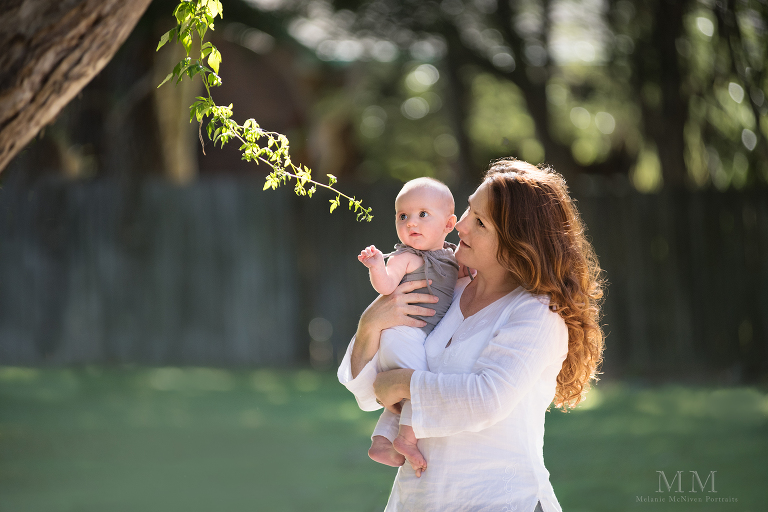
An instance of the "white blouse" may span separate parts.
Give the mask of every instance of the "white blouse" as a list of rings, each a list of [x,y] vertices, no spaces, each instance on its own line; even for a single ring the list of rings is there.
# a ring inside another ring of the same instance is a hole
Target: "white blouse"
[[[555,394],[556,380],[568,351],[568,336],[566,324],[559,315],[549,310],[547,298],[534,296],[520,287],[468,318],[464,318],[459,307],[460,296],[470,279],[459,279],[450,309],[425,341],[429,371],[414,371],[411,380],[412,427],[419,441],[419,447],[429,467],[419,479],[407,462],[398,471],[385,511],[473,511],[533,512],[538,501],[545,512],[562,512],[551,485],[543,458],[544,415]],[[370,411],[381,408],[375,401],[372,385],[378,370],[377,355],[352,379],[350,357],[354,343],[353,339],[338,371],[339,380],[352,392],[363,410]],[[386,426],[396,433],[397,424]]]

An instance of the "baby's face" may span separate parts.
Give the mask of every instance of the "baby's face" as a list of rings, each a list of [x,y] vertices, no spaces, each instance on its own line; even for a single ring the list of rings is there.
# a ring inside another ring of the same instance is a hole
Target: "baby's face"
[[[434,189],[427,187],[418,187],[410,190],[398,196],[395,204],[397,233],[401,242],[418,250],[436,250],[442,248],[446,235],[452,231],[456,218],[452,211],[452,204],[447,200],[445,195]]]

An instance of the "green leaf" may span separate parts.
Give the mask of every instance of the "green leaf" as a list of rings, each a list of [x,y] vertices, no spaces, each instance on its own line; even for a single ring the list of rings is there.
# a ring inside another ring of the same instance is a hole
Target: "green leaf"
[[[190,2],[186,1],[182,1],[177,7],[174,13],[179,23],[180,24],[194,15],[195,6]]]
[[[214,72],[214,73],[218,74],[219,68],[221,61],[221,54],[216,48],[212,48],[212,49],[208,57],[208,63]]]
[[[339,203],[335,200],[330,200],[331,204],[330,209],[330,213],[334,213],[332,212],[337,208],[338,204]]]
[[[169,41],[171,37],[171,33],[176,29],[172,29],[162,35],[157,47],[156,50],[157,51]]]
[[[169,73],[165,78],[157,87],[158,88],[161,86],[173,77],[173,73]]]
[[[208,11],[211,17],[215,18],[219,13],[219,8],[221,4],[217,1],[213,0],[209,0],[208,3]]]

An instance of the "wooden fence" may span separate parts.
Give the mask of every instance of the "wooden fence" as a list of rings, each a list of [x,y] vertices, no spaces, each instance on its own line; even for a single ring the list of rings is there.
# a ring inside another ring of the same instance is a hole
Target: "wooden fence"
[[[152,181],[126,186],[113,179],[77,183],[48,180],[30,186],[9,180],[0,191],[0,365],[131,364],[168,365],[287,365],[310,360],[319,368],[330,368],[343,353],[361,312],[375,295],[356,256],[366,244],[387,248],[397,242],[391,215],[397,184],[369,185],[344,183],[344,187],[374,207],[374,222],[357,224],[352,214],[341,209],[329,216],[327,197],[295,198],[289,189],[262,192],[260,179],[204,179],[184,189]],[[604,309],[607,337],[605,372],[610,375],[663,376],[697,375],[729,381],[749,381],[768,375],[768,191],[743,193],[666,193],[642,196],[623,187],[577,188],[578,203],[610,284]],[[457,211],[465,208],[467,190],[457,193]]]

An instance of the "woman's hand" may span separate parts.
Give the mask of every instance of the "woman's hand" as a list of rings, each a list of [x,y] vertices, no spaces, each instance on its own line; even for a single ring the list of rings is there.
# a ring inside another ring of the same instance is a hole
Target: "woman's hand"
[[[426,322],[407,315],[430,316],[435,315],[435,310],[425,307],[416,305],[413,303],[436,303],[440,299],[436,296],[420,293],[409,293],[420,288],[424,288],[428,285],[426,280],[408,282],[401,284],[390,295],[381,295],[371,303],[361,316],[358,331],[363,330],[382,331],[388,328],[403,325],[419,328],[425,326]]]
[[[401,406],[400,402],[404,399],[410,399],[410,382],[414,369],[398,369],[378,373],[373,385],[374,391],[378,402],[393,413],[400,414],[401,410]]]
[[[415,327],[423,327],[427,323],[407,315],[434,316],[435,310],[417,305],[413,303],[436,303],[440,299],[436,296],[420,293],[409,293],[415,290],[427,286],[427,280],[422,280],[403,283],[398,286],[391,295],[381,295],[371,303],[362,315],[359,322],[350,363],[353,378],[355,378],[363,368],[373,357],[378,350],[381,331],[388,328],[400,325],[405,325]]]

